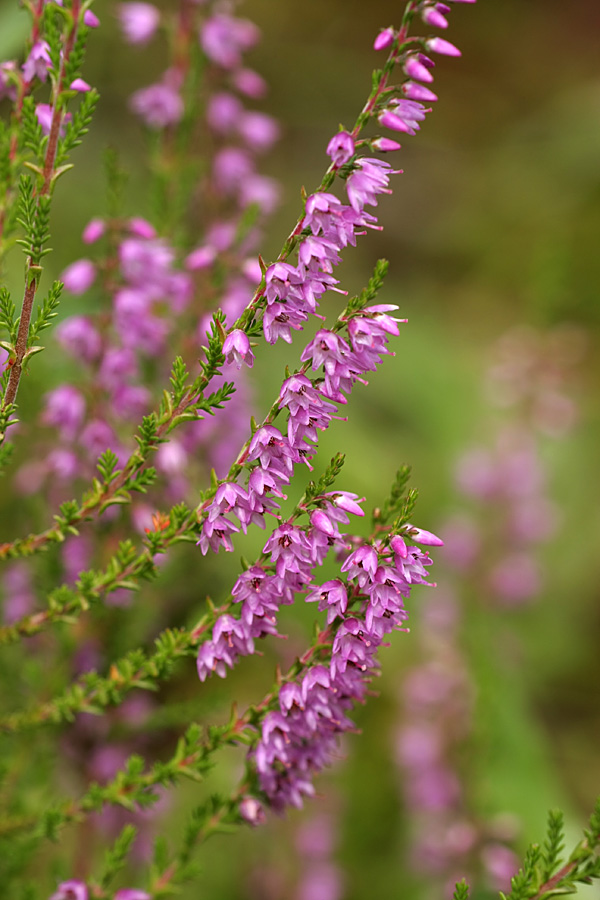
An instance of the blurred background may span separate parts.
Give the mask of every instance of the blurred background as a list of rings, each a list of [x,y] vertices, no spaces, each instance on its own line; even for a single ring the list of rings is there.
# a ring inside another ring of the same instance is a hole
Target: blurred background
[[[440,100],[416,137],[407,137],[393,163],[405,171],[377,209],[385,231],[369,233],[345,259],[337,277],[351,294],[361,289],[378,257],[388,258],[391,269],[378,302],[397,304],[408,321],[382,370],[356,389],[347,407],[348,422],[336,422],[321,440],[320,468],[336,450],[347,452],[340,487],[367,497],[366,508],[382,503],[399,464],[410,463],[420,496],[414,522],[446,539],[446,552],[434,553],[436,590],[413,593],[409,635],[396,634],[384,657],[376,696],[356,716],[361,732],[345,740],[338,764],[318,779],[318,798],[303,811],[244,834],[218,837],[201,855],[201,892],[214,897],[320,900],[447,896],[447,881],[466,874],[482,897],[498,886],[528,841],[541,839],[548,808],[564,806],[573,837],[600,792],[600,705],[599,505],[600,365],[598,353],[600,258],[600,8],[595,0],[500,0],[453,6],[447,38],[460,47],[463,59],[437,58],[435,88]],[[371,70],[379,63],[371,44],[380,27],[399,24],[403,4],[384,0],[246,0],[237,11],[259,25],[263,39],[248,61],[271,85],[263,108],[279,120],[283,135],[264,166],[282,185],[282,202],[271,223],[261,255],[271,260],[297,217],[301,186],[311,191],[319,184],[326,164],[324,149],[339,123],[351,126],[369,91]],[[148,215],[141,129],[126,108],[129,94],[158,77],[165,65],[156,47],[115,53],[118,31],[112,4],[94,6],[103,24],[90,43],[87,78],[102,94],[94,129],[57,194],[49,271],[54,277],[83,252],[80,235],[90,216],[105,211],[101,152],[110,143],[129,172],[126,201],[131,214]],[[208,688],[182,681],[182,697],[204,717],[203,691],[216,718],[225,718],[233,689],[252,699],[268,688],[276,659],[293,657],[314,617],[310,608],[302,621],[288,620],[289,646],[245,662],[227,681]],[[225,591],[237,568],[199,559],[182,563],[201,596]],[[259,411],[272,403],[273,377],[290,359],[278,346],[257,362],[254,387]],[[11,58],[22,44],[23,15],[4,0],[0,4],[0,58]],[[55,377],[61,354],[47,351],[20,390],[25,393]],[[239,761],[232,753],[213,776],[220,789],[230,784]],[[507,586],[501,565],[509,558],[523,578]],[[71,316],[82,301],[71,297],[63,311]],[[173,584],[175,607],[185,589]],[[9,274],[18,285],[20,261]]]

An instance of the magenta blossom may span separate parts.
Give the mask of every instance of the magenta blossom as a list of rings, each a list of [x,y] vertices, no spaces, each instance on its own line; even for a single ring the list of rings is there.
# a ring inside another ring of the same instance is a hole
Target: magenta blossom
[[[162,82],[156,83],[134,93],[131,98],[130,103],[132,109],[145,123],[148,127],[154,130],[159,130],[175,124],[182,118],[184,111],[184,103],[177,89],[166,79]]]
[[[238,329],[234,329],[226,338],[223,345],[223,353],[228,364],[235,364],[237,369],[241,369],[242,363],[246,363],[250,369],[254,361],[254,356],[250,348],[250,343],[246,334]]]
[[[36,77],[43,82],[46,80],[48,71],[52,67],[52,63],[47,42],[43,40],[38,40],[34,44],[23,66],[23,75],[25,82],[30,83]]]
[[[395,32],[392,26],[386,28],[379,32],[374,42],[373,48],[378,51],[388,48],[393,42],[395,38]]]
[[[126,2],[119,5],[117,13],[125,40],[132,44],[145,44],[153,37],[160,21],[160,12],[154,5],[144,2]]]
[[[62,280],[66,289],[76,295],[84,294],[94,282],[96,275],[96,269],[93,263],[87,259],[80,259],[68,266],[62,273]]]
[[[351,135],[345,131],[341,131],[332,138],[328,144],[326,152],[331,158],[336,168],[338,168],[348,162],[352,157],[354,153],[354,141]]]
[[[87,887],[83,882],[76,880],[69,880],[59,884],[58,889],[48,900],[88,900],[88,891]]]

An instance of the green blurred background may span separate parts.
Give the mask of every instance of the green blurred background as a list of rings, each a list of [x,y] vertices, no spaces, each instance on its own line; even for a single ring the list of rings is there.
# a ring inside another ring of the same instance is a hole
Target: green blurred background
[[[457,455],[472,442],[491,440],[494,426],[480,387],[492,344],[506,329],[523,323],[542,330],[568,322],[584,329],[588,348],[573,389],[582,414],[572,435],[547,450],[551,493],[563,510],[562,531],[542,553],[547,584],[537,603],[526,611],[498,614],[489,622],[474,609],[472,666],[479,691],[472,793],[483,817],[510,810],[522,821],[522,841],[540,838],[548,806],[565,805],[572,828],[579,824],[600,791],[600,727],[599,486],[600,376],[598,354],[600,255],[600,6],[596,0],[481,0],[475,5],[455,4],[447,37],[462,49],[462,60],[439,58],[434,88],[441,99],[419,134],[403,141],[394,195],[378,205],[384,233],[369,233],[345,259],[339,277],[349,292],[360,290],[379,256],[390,260],[390,273],[379,302],[397,303],[410,323],[402,329],[395,356],[348,403],[349,423],[336,423],[322,439],[321,461],[340,448],[348,454],[341,487],[367,496],[367,507],[382,501],[399,463],[410,462],[420,495],[416,522],[432,530],[457,504],[451,475]],[[325,166],[324,148],[339,124],[351,125],[369,90],[371,69],[379,62],[371,44],[380,27],[399,23],[403,4],[384,0],[247,0],[238,11],[260,25],[264,39],[248,60],[272,85],[265,108],[281,121],[283,136],[265,166],[283,184],[283,202],[270,227],[262,255],[268,260],[276,253],[297,215],[301,185],[311,191],[319,182]],[[385,656],[379,696],[357,715],[363,734],[348,738],[338,768],[320,779],[319,790],[336,808],[342,822],[339,854],[347,873],[345,897],[392,899],[406,889],[406,824],[393,748],[401,676],[417,654],[411,635],[397,635]],[[127,201],[132,213],[145,214],[143,136],[125,106],[128,94],[159,76],[162,62],[156,48],[115,53],[116,29],[113,5],[95,4],[103,26],[91,39],[87,77],[103,97],[91,136],[75,158],[76,167],[58,190],[49,270],[55,275],[83,251],[79,236],[90,216],[105,211],[101,153],[107,143],[116,146],[130,175]],[[250,862],[294,872],[292,831],[299,816],[262,832],[219,838],[203,856],[204,875],[199,895],[216,897],[279,896],[245,878]],[[20,48],[25,16],[4,0],[0,5],[0,58],[9,58]],[[283,370],[286,348],[277,348],[257,366],[258,405],[265,409],[272,395],[273,373]],[[219,686],[212,696],[218,704],[249,683],[268,685],[272,671],[258,673],[265,660],[251,660],[245,672]],[[53,356],[48,352],[32,370],[30,386],[52,377]],[[412,635],[419,631],[418,597],[414,594],[411,621]],[[236,763],[219,770],[215,778],[227,786]],[[63,313],[74,313],[80,301],[68,300]],[[410,893],[428,892],[414,882]]]

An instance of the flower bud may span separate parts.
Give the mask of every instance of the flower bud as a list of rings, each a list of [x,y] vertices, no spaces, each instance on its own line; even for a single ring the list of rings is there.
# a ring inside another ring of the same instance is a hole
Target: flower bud
[[[376,51],[385,49],[392,45],[395,38],[395,32],[392,26],[380,31],[375,40],[373,46]]]
[[[462,55],[460,50],[454,45],[448,41],[437,37],[425,41],[425,46],[428,51],[442,55],[457,57]]]

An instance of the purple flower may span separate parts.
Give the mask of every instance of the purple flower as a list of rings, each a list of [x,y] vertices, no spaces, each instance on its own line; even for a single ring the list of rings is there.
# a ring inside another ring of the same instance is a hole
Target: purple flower
[[[338,402],[346,402],[340,391],[350,392],[353,384],[356,380],[361,380],[359,376],[363,369],[358,359],[344,339],[336,333],[323,329],[318,331],[313,340],[307,346],[300,357],[304,362],[312,358],[312,370],[324,367],[325,379],[321,389],[325,396]]]
[[[203,522],[201,538],[196,544],[199,544],[203,555],[206,555],[209,548],[214,552],[218,552],[220,545],[224,547],[226,551],[233,552],[233,546],[230,535],[240,530],[228,519],[222,515],[217,515],[213,518],[208,518]]]
[[[224,91],[212,95],[209,100],[206,114],[208,123],[212,130],[219,134],[227,135],[236,130],[240,121],[243,111],[243,106],[241,102],[237,97],[230,93]]]
[[[385,127],[391,128],[393,130],[414,135],[420,127],[418,123],[425,118],[426,111],[422,105],[412,100],[406,100],[396,99],[391,101],[388,107],[378,115],[378,121]]]
[[[395,29],[391,26],[380,31],[375,40],[373,46],[374,50],[379,51],[388,47],[392,44],[395,39]]]
[[[313,561],[311,551],[311,545],[305,531],[289,522],[285,522],[275,530],[262,549],[264,553],[269,553],[276,568],[276,574],[283,579],[287,573],[296,573],[310,580],[311,570]]]
[[[350,554],[341,566],[341,571],[348,573],[348,578],[356,580],[362,589],[374,578],[378,565],[378,557],[377,552],[371,545],[363,545]]]
[[[76,78],[70,85],[70,89],[82,93],[88,92],[92,87],[84,80],[80,78]]]
[[[239,805],[239,812],[241,817],[250,824],[254,826],[262,824],[266,821],[266,816],[262,805],[256,798],[249,796],[245,796],[241,801]]]
[[[418,81],[423,81],[430,84],[433,80],[433,76],[429,70],[430,68],[434,67],[435,63],[423,54],[410,54],[407,58],[404,64],[404,71],[409,77]]]
[[[17,88],[16,61],[7,61],[0,63],[0,100],[7,98],[12,102],[16,101],[17,93]]]
[[[345,131],[341,131],[330,140],[326,150],[327,153],[331,158],[336,168],[338,168],[348,162],[354,154],[354,143],[353,139],[349,133]]]
[[[178,90],[165,76],[165,80],[135,92],[130,99],[130,104],[133,111],[140,116],[148,127],[154,130],[159,130],[178,123],[184,114],[184,104]]]
[[[254,173],[243,180],[239,188],[239,197],[240,205],[244,208],[250,205],[256,205],[264,215],[270,215],[277,207],[279,203],[281,193],[279,184],[275,179]]]
[[[100,368],[99,377],[100,383],[109,390],[117,388],[124,378],[132,377],[137,375],[137,363],[135,355],[132,349],[128,348],[112,347],[105,352]]]
[[[129,347],[142,350],[150,356],[160,352],[163,346],[168,326],[166,321],[151,315],[148,297],[137,290],[123,288],[116,293],[114,301],[115,324],[124,344]]]
[[[210,267],[215,260],[217,255],[215,249],[210,246],[206,245],[197,248],[188,255],[185,260],[185,267],[190,271],[198,271]]]
[[[76,880],[69,880],[59,884],[58,889],[48,900],[88,900],[88,891],[87,887],[83,882]]]
[[[134,217],[129,220],[128,226],[130,234],[143,239],[150,240],[157,237],[156,229],[146,220],[140,217]]]
[[[421,544],[435,546],[443,546],[444,542],[438,537],[431,532],[408,525],[406,527],[406,534],[414,541]]]
[[[207,20],[202,27],[200,34],[200,43],[203,50],[210,60],[226,69],[234,69],[241,65],[241,53],[251,48],[258,41],[260,33],[257,27],[248,20],[233,17],[226,14],[216,14]]]
[[[61,278],[66,289],[75,295],[79,295],[85,293],[90,288],[94,281],[96,276],[96,268],[93,262],[87,259],[81,259],[69,265],[62,273]]]
[[[337,407],[327,401],[319,391],[307,377],[301,374],[292,376],[285,381],[282,386],[279,399],[281,408],[287,407],[290,413],[288,421],[288,436],[292,447],[299,447],[304,438],[317,441],[317,429],[325,430],[328,426]]]
[[[105,224],[102,219],[94,218],[88,223],[83,232],[82,237],[84,243],[89,244],[96,242],[98,239],[102,237],[105,231]]]
[[[225,356],[227,364],[234,364],[238,370],[241,368],[243,362],[251,369],[254,361],[254,356],[250,347],[250,342],[246,334],[239,329],[235,329],[226,338],[223,345],[223,353]]]
[[[86,26],[90,28],[94,28],[99,27],[100,21],[98,17],[94,14],[92,10],[86,9],[83,16],[83,21]]]
[[[248,147],[255,151],[260,152],[266,151],[278,140],[280,132],[279,125],[273,117],[261,112],[252,111],[243,113],[238,122],[238,131],[240,136]]]
[[[71,385],[62,385],[46,394],[44,399],[45,405],[42,421],[50,425],[56,426],[60,429],[63,439],[69,441],[73,440],[84,419],[86,406],[84,396]]]
[[[413,101],[431,102],[435,102],[439,99],[435,93],[424,86],[412,81],[407,81],[402,86],[402,92],[404,96]]]
[[[59,325],[56,332],[59,343],[73,355],[83,361],[90,363],[98,359],[102,349],[102,341],[99,334],[92,324],[90,319],[84,316],[72,316]]]
[[[46,80],[48,71],[52,67],[52,63],[47,42],[43,40],[37,40],[33,45],[31,50],[22,68],[23,72],[24,81],[30,83],[36,77],[43,82]]]
[[[435,37],[427,40],[425,43],[426,50],[441,55],[446,55],[456,57],[461,57],[461,51],[453,44],[439,37]]]
[[[401,149],[401,145],[397,142],[389,138],[383,137],[379,137],[371,142],[373,149],[382,152],[388,152]]]
[[[232,597],[235,603],[242,603],[241,619],[249,625],[257,618],[262,618],[276,613],[281,605],[289,605],[293,602],[294,596],[293,592],[287,589],[278,577],[268,573],[259,566],[253,566],[239,575],[232,589]]]
[[[233,668],[239,655],[251,655],[254,650],[254,643],[248,627],[241,620],[237,620],[229,615],[222,615],[217,620],[213,629],[212,638],[201,645],[197,659],[197,668],[199,677],[202,682],[214,671],[221,678],[227,677],[226,667]]]
[[[53,107],[48,104],[39,103],[35,109],[36,117],[44,135],[49,135],[51,129],[54,112]],[[59,130],[60,137],[64,136],[64,125],[72,119],[71,113],[66,113],[63,118]]]
[[[274,426],[266,425],[258,429],[250,443],[247,456],[248,461],[258,459],[263,469],[268,471],[276,480],[288,482],[293,472],[293,466],[296,454],[288,442]]]
[[[341,616],[346,612],[348,601],[347,593],[344,583],[338,579],[334,579],[326,582],[320,586],[313,587],[305,599],[308,602],[319,601],[318,610],[321,611],[327,610],[327,624],[331,624],[336,617]]]
[[[83,431],[80,437],[80,442],[83,447],[87,449],[91,458],[95,460],[108,448],[112,448],[114,452],[118,452],[115,443],[115,436],[112,429],[108,423],[100,419],[92,419]]]
[[[118,5],[117,13],[126,41],[133,44],[145,44],[153,37],[160,21],[160,11],[150,3],[142,2],[125,2]]]
[[[213,164],[213,172],[216,183],[226,194],[235,194],[243,182],[254,172],[254,164],[249,154],[241,148],[235,147],[226,147],[216,154]]]
[[[396,173],[387,162],[378,159],[365,157],[357,161],[356,167],[347,180],[346,187],[350,204],[355,211],[360,212],[365,205],[377,205],[377,193],[392,193],[388,187],[389,181],[389,176]]]
[[[265,96],[267,89],[267,85],[264,79],[256,72],[251,69],[245,68],[236,71],[233,75],[233,82],[236,88],[243,94],[254,99],[259,99]]]
[[[444,28],[448,28],[448,21],[444,14],[450,12],[450,7],[443,3],[435,3],[425,6],[421,11],[421,17],[425,24],[433,27]]]

